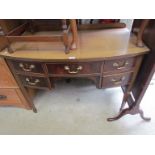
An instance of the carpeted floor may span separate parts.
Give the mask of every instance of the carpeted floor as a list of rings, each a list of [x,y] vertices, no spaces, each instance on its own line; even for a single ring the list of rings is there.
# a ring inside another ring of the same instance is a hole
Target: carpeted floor
[[[150,85],[148,90],[142,102],[141,106],[144,111],[146,116],[150,116],[152,118],[151,122],[146,122],[141,119],[138,115],[130,116],[132,115],[127,115],[119,120],[114,122],[107,122],[106,119],[107,118],[117,114],[121,102],[122,96],[122,92],[120,88],[105,89],[103,90],[97,89],[90,81],[84,80],[74,80],[70,82],[72,83],[60,82],[56,85],[56,89],[54,91],[46,92],[40,92],[35,99],[35,104],[38,110],[37,114],[27,110],[16,108],[6,107],[8,108],[0,107],[0,134],[155,134],[155,103],[154,105],[155,86],[154,82]]]

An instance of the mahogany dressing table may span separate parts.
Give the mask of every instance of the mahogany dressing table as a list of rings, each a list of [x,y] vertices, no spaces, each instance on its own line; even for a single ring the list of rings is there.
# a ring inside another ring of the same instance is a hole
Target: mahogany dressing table
[[[136,46],[136,37],[133,35],[130,36],[130,31],[126,28],[120,28],[122,29],[104,30],[80,31],[78,37],[78,48],[66,55],[63,51],[64,46],[59,43],[55,43],[52,47],[49,43],[32,43],[34,42],[28,44],[23,42],[21,43],[16,42],[11,45],[16,52],[10,54],[6,48],[0,54],[4,58],[13,74],[23,93],[28,102],[29,107],[35,112],[37,112],[32,97],[28,94],[27,88],[40,89],[50,90],[55,88],[54,85],[57,80],[65,78],[86,78],[92,80],[98,89],[103,89],[113,87],[121,87],[124,93],[120,110],[117,116],[106,119],[109,121],[113,121],[118,119],[127,114],[140,114],[141,118],[147,121],[151,119],[143,116],[143,112],[137,104],[128,101],[134,98],[131,91],[132,89],[139,71],[144,55],[148,53],[149,49],[145,46],[141,48]],[[124,108],[127,103],[128,108]]]

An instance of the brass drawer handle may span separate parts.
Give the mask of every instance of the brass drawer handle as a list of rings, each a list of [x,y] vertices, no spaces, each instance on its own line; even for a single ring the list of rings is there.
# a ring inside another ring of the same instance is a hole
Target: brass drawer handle
[[[83,67],[82,66],[78,66],[76,70],[77,71],[71,71],[69,66],[64,66],[64,70],[68,71],[69,74],[77,74],[79,71],[83,69]]]
[[[125,80],[125,76],[122,76],[124,77],[120,77],[122,78],[118,80],[119,79],[116,79],[112,78],[111,81],[116,85],[120,84],[124,81],[122,80]]]
[[[113,62],[113,67],[117,67],[118,71],[119,70],[126,68],[126,66],[130,63],[128,61],[124,62],[124,63],[121,67],[120,64],[116,62],[114,64]]]
[[[4,100],[7,99],[7,96],[3,95],[0,95],[0,100]]]
[[[19,67],[23,69],[21,70],[28,72],[33,71],[31,70],[35,68],[35,65],[31,64],[31,65],[26,64],[24,65],[23,63],[19,63]]]
[[[29,78],[26,78],[26,82],[30,85],[34,86],[38,84],[37,83],[41,82],[40,81],[39,79],[35,79],[34,83],[33,81],[32,83]]]

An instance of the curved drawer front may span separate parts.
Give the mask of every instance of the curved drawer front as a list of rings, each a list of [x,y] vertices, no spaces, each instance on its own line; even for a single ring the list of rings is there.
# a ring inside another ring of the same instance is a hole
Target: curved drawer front
[[[88,63],[85,62],[81,63],[50,63],[46,64],[48,69],[48,73],[52,75],[52,74],[57,75],[75,75],[79,74],[79,75],[96,74],[100,74],[101,70],[101,64],[100,62],[96,62]]]
[[[46,89],[47,88],[48,90],[48,83],[47,79],[43,77],[39,77],[29,76],[19,75],[19,77],[23,85],[29,87],[39,88]]]
[[[103,76],[102,83],[102,87],[113,87],[126,85],[130,83],[130,80],[132,76],[132,72],[126,72],[128,73],[116,74],[111,75]]]
[[[103,72],[114,72],[112,73],[116,72],[119,72],[129,70],[135,66],[136,58],[134,57],[130,58],[126,58],[111,60],[106,60],[104,66]]]
[[[20,61],[11,61],[12,65],[13,65],[16,72],[22,72],[26,73],[24,72],[29,73],[44,73],[42,66],[42,64],[40,63],[34,62]]]

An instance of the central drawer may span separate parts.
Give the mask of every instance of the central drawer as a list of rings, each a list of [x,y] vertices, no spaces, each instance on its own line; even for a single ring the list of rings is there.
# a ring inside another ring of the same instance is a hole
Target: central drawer
[[[84,62],[77,63],[71,62],[73,63],[47,63],[46,66],[47,64],[48,73],[52,75],[77,75],[77,74],[81,75],[96,74],[100,74],[101,70],[101,62],[94,62],[90,63]]]

